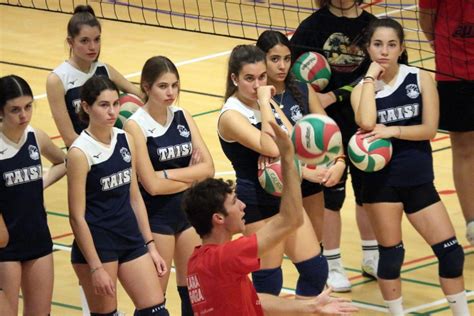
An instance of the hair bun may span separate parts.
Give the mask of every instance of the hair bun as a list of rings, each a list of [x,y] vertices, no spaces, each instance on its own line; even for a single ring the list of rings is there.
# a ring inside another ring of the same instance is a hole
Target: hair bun
[[[94,16],[95,16],[95,12],[94,11],[90,5],[77,5],[74,10],[74,14],[81,13],[87,13],[85,12],[92,14]]]

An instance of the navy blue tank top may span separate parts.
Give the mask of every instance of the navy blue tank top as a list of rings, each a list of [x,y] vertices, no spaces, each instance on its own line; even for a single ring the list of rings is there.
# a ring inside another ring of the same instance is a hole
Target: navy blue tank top
[[[9,235],[9,242],[6,248],[0,249],[0,258],[21,249],[34,247],[45,248],[45,242],[52,247],[51,237],[47,222],[47,217],[44,206],[43,193],[42,166],[40,151],[33,128],[28,126],[22,138],[18,144],[13,143],[0,132],[0,172],[1,176],[0,185],[0,206]]]
[[[383,124],[387,126],[410,126],[422,124],[423,106],[420,81],[418,68],[400,65],[399,73],[396,82],[393,87],[382,83],[382,87],[377,87],[382,81],[377,81],[376,103],[377,109],[377,123]],[[388,165],[380,171],[366,174],[366,179],[376,183],[382,183],[392,186],[412,186],[432,182],[434,178],[432,154],[431,148],[429,140],[418,141],[406,140],[402,140],[395,138],[391,138],[393,149],[392,158]]]
[[[81,102],[80,95],[81,88],[88,79],[94,76],[103,76],[110,77],[106,65],[98,61],[91,65],[90,71],[88,73],[84,73],[67,62],[65,62],[52,71],[62,80],[65,93],[65,101],[67,110],[75,131],[78,134],[87,127],[87,123],[81,121],[78,116]]]
[[[159,171],[165,169],[183,168],[189,166],[193,150],[192,145],[192,136],[184,113],[182,109],[175,106],[168,107],[168,115],[167,122],[164,127],[154,120],[146,111],[141,108],[136,111],[130,118],[136,122],[141,128],[146,138],[146,141],[149,157],[155,171]],[[181,201],[184,191],[173,194],[152,196],[141,186],[141,192],[150,215],[155,212],[164,209],[169,209],[174,210],[181,209]]]
[[[113,250],[132,249],[144,243],[135,215],[130,203],[130,187],[132,171],[131,166],[131,155],[125,132],[114,127],[110,146],[106,146],[96,141],[84,130],[74,142],[71,147],[76,147],[83,151],[88,160],[90,169],[87,175],[86,186],[86,207],[85,218],[94,240],[95,248],[100,249],[109,249]]]
[[[284,93],[275,95],[273,98],[280,106],[285,115],[290,121],[292,125],[296,125],[294,124],[305,115],[309,114],[308,93],[308,87],[306,83],[297,82],[296,84],[301,96],[300,98],[303,104],[299,104],[296,100],[292,93],[287,89]]]

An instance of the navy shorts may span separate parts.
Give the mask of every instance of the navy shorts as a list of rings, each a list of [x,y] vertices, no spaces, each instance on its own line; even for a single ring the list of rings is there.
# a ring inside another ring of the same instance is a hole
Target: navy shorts
[[[48,255],[52,253],[53,249],[52,248],[52,241],[50,244],[40,248],[36,247],[31,247],[28,251],[14,252],[2,253],[2,249],[0,249],[0,262],[5,262],[9,261],[18,262],[24,262],[37,259]]]
[[[119,261],[117,262],[120,264],[131,261],[144,255],[148,252],[147,246],[143,245],[133,249],[117,250],[106,249],[106,250],[96,249],[100,260],[103,263]],[[71,256],[71,262],[74,264],[87,264],[86,260],[79,248],[75,240],[72,245]]]
[[[149,221],[151,230],[153,233],[165,235],[173,235],[178,234],[182,232],[191,227],[183,210],[180,207],[179,209],[169,210],[161,210],[154,213],[153,215],[149,216]]]
[[[363,173],[358,169],[351,163],[346,159],[346,163],[349,167],[345,169],[344,173],[339,183],[332,187],[324,187],[325,208],[334,211],[341,211],[346,195],[346,188],[345,188],[347,179],[348,169],[350,170],[351,178],[351,182],[355,198],[356,205],[362,206],[362,193]]]
[[[440,115],[439,128],[446,131],[461,132],[474,131],[474,81],[438,81],[438,89],[440,101]]]
[[[363,192],[363,200],[364,204],[379,203],[397,203],[401,202],[403,205],[405,213],[410,214],[414,213],[440,201],[439,195],[434,186],[433,182],[414,186],[400,187],[377,185],[365,185]]]
[[[279,212],[280,198],[266,193],[259,183],[246,179],[237,179],[236,184],[236,194],[240,200],[246,204],[246,206],[244,210],[245,214],[244,218],[247,225],[273,216]]]

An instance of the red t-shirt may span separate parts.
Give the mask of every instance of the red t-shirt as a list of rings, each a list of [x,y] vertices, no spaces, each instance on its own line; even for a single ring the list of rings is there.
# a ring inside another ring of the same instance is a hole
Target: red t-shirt
[[[456,79],[443,74],[451,74],[457,77],[469,80],[474,80],[474,1],[470,0],[419,0],[419,4],[420,8],[437,10],[436,16],[434,34],[435,32],[435,52],[436,68],[441,74],[436,73],[436,79],[442,81],[446,80],[451,81]]]
[[[263,315],[263,311],[258,297],[254,287],[247,275],[251,272],[259,269],[260,265],[256,235],[254,234],[248,237],[243,237],[221,245],[211,244],[196,247],[188,263],[187,285],[193,310],[195,316],[226,315],[226,316]]]

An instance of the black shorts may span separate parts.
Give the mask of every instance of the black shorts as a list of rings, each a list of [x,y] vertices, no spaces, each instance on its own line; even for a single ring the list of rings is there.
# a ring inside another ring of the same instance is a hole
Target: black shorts
[[[346,190],[345,186],[347,180],[348,168],[346,168],[340,182],[332,187],[324,187],[324,194],[325,208],[330,210],[337,211],[341,211],[346,195]],[[351,176],[351,182],[355,198],[356,205],[362,206],[362,182],[363,176],[362,172],[358,169],[351,163],[345,162],[348,163]]]
[[[149,219],[150,228],[153,233],[165,235],[173,235],[178,234],[182,232],[191,227],[183,210],[180,207],[179,209],[169,210],[161,210],[153,214]]]
[[[474,81],[438,81],[438,89],[440,101],[440,115],[439,128],[446,131],[461,132],[474,131]]]
[[[53,249],[52,248],[52,241],[49,245],[45,245],[43,248],[33,247],[29,250],[15,253],[11,252],[2,254],[2,249],[0,249],[0,262],[5,262],[9,261],[18,262],[24,262],[37,259],[48,255],[52,253]]]
[[[133,249],[119,250],[114,250],[108,249],[106,250],[96,249],[100,260],[103,263],[118,261],[119,265],[120,264],[131,261],[146,254],[148,251],[147,247],[144,245]],[[87,264],[86,260],[79,248],[75,240],[72,245],[71,256],[71,262],[74,264]]]
[[[319,183],[315,183],[305,180],[303,180],[301,185],[301,189],[303,198],[317,194],[323,191],[323,187]]]
[[[363,196],[363,204],[382,203],[397,203],[401,202],[403,205],[405,213],[410,214],[414,213],[440,201],[439,195],[432,182],[415,186],[402,187],[398,187],[378,185],[364,185]]]
[[[279,212],[280,198],[272,195],[264,191],[264,190],[257,181],[253,181],[248,179],[237,179],[236,183],[236,192],[237,196],[246,206],[244,210],[245,214],[244,218],[247,225],[273,216]]]

